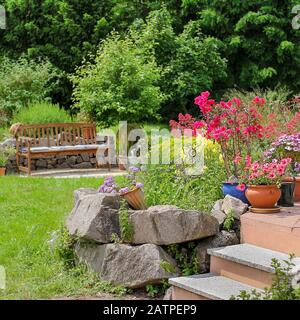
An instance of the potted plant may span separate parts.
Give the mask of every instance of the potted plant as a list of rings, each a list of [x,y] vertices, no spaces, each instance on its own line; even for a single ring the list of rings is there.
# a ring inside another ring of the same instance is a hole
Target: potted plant
[[[15,153],[15,150],[13,148],[5,147],[1,147],[0,150],[0,176],[4,176],[6,172],[6,166],[7,162],[11,156]]]
[[[248,187],[245,192],[245,194],[252,207],[256,209],[268,209],[275,208],[276,204],[280,198],[281,194],[280,186],[282,179],[286,172],[291,162],[291,158],[285,158],[279,161],[275,159],[271,162],[264,162],[254,161],[252,164],[251,160],[247,162],[244,168],[244,175],[243,180],[247,183]],[[240,187],[241,187],[245,184],[241,184]]]
[[[288,135],[282,135],[275,141],[271,144],[271,148],[264,153],[264,155],[267,159],[271,160],[275,158],[280,158],[287,157],[291,158],[291,170],[289,171],[289,175],[283,178],[283,181],[288,183],[295,182],[294,201],[300,201],[300,141],[300,131],[299,133]]]
[[[143,210],[148,208],[145,201],[145,197],[143,191],[142,192],[143,184],[136,181],[136,174],[141,170],[136,167],[129,167],[129,173],[122,183],[118,184],[115,181],[113,177],[109,177],[105,179],[104,183],[99,187],[98,191],[102,193],[118,193],[128,202],[130,206],[136,210]]]
[[[197,121],[189,115],[185,115],[180,114],[178,122],[171,120],[169,125],[173,128],[183,130],[187,128],[193,130],[195,134],[201,134],[206,138],[212,140],[220,145],[222,156],[227,177],[227,181],[223,183],[223,190],[224,196],[229,194],[246,202],[245,191],[238,183],[242,174],[236,161],[237,157],[247,156],[251,157],[255,143],[264,137],[264,129],[260,122],[260,108],[263,108],[266,102],[264,98],[255,97],[250,104],[243,103],[241,100],[235,97],[228,101],[221,101],[217,103],[215,100],[209,98],[211,93],[202,91],[201,95],[195,98],[195,104],[198,105],[201,115],[201,119]]]

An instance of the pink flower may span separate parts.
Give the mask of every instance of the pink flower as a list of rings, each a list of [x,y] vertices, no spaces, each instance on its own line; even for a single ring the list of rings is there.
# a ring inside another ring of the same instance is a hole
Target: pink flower
[[[243,158],[239,155],[237,155],[234,160],[234,163],[239,164],[237,163],[241,163],[240,162],[242,159]]]
[[[246,187],[246,185],[244,184],[240,184],[235,188],[240,191],[245,191]]]
[[[270,172],[272,173],[269,173],[268,177],[271,179],[275,179],[276,178],[276,174],[274,172]]]

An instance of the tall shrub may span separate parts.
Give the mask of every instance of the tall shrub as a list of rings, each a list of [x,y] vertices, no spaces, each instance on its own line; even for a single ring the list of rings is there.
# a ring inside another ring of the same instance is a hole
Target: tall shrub
[[[105,126],[114,124],[121,120],[129,120],[135,122],[154,119],[158,117],[158,111],[161,103],[164,97],[158,85],[160,77],[160,70],[152,57],[144,55],[142,49],[134,43],[134,41],[128,37],[122,39],[118,34],[114,34],[103,42],[94,63],[87,63],[78,69],[76,75],[73,76],[75,108],[89,114],[90,118]]]
[[[49,62],[45,61],[36,62],[21,58],[16,61],[11,60],[7,58],[2,58],[0,62],[0,114],[3,124],[10,121],[14,112],[16,112],[22,108],[28,106],[29,103],[39,101],[46,98],[49,98],[49,90],[51,90],[51,86],[49,86],[50,80],[55,77],[56,77],[57,73],[53,67]]]

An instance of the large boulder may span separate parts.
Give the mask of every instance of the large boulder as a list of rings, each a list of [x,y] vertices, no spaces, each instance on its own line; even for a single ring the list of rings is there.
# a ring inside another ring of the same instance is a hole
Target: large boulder
[[[66,225],[70,235],[79,237],[85,240],[94,241],[100,243],[109,243],[113,234],[120,235],[119,218],[118,210],[120,205],[120,199],[119,195],[115,194],[96,193],[80,197],[76,203],[74,208],[67,220]]]
[[[81,188],[74,191],[74,206],[76,205],[77,201],[83,197],[88,196],[86,195],[96,194],[99,192],[95,189],[91,188]]]
[[[122,285],[129,288],[137,288],[142,287],[148,284],[158,284],[164,279],[178,276],[179,271],[174,260],[160,247],[152,244],[147,244],[139,246],[133,246],[122,244],[111,244],[101,245],[78,243],[75,247],[75,251],[79,261],[86,264],[90,270],[97,273],[102,279],[116,285]]]
[[[130,222],[133,226],[134,230],[134,234],[131,243],[136,244],[141,244],[150,243],[158,245],[164,245],[180,243],[201,239],[217,234],[219,230],[219,224],[217,219],[208,214],[192,210],[186,210],[180,209],[174,206],[153,206],[146,210],[130,211]]]
[[[229,195],[225,195],[227,196],[223,199],[222,206],[222,211],[227,215],[231,213],[232,212],[234,218],[238,220],[239,220],[241,215],[245,213],[248,209],[248,205],[243,202],[239,199],[236,198]]]
[[[227,246],[239,244],[239,241],[235,233],[236,232],[230,232],[223,230],[220,233],[213,237],[212,237],[205,239],[198,244],[196,248],[196,257],[199,265],[199,269],[200,273],[204,273],[209,271],[210,265],[210,258],[208,254],[207,253],[207,249]]]

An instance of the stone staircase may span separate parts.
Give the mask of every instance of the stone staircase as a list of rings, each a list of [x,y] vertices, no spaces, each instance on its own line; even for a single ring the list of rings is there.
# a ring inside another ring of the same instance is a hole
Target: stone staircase
[[[275,258],[284,266],[284,261],[288,260],[290,252],[296,255],[293,263],[300,266],[300,206],[299,204],[294,207],[283,209],[279,214],[256,214],[248,212],[241,217],[241,244],[227,247],[210,249],[207,251],[210,256],[211,263],[210,268],[210,273],[194,276],[173,278],[168,281],[172,286],[172,300],[228,300],[233,296],[237,296],[242,291],[251,292],[254,288],[258,291],[271,285],[275,270],[271,266],[272,259]]]

